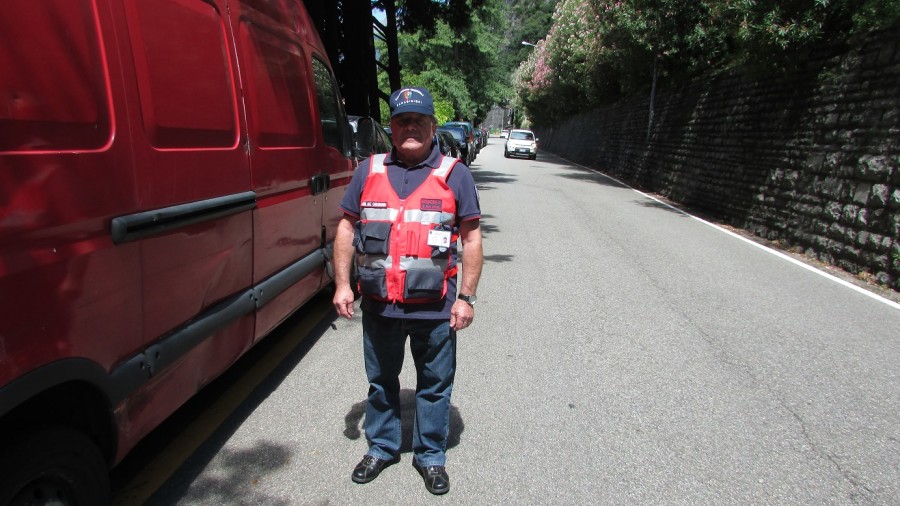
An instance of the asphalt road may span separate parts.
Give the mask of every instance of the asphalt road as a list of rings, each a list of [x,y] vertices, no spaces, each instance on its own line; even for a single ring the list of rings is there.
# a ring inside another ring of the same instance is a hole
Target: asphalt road
[[[187,427],[167,443],[181,456],[148,457],[156,471],[141,471],[130,486],[154,488],[147,504],[231,505],[413,504],[427,501],[460,504],[900,504],[900,305],[875,298],[665,205],[597,173],[542,153],[536,161],[503,158],[501,140],[494,137],[472,166],[482,198],[485,261],[474,325],[459,334],[459,356],[448,462],[452,491],[440,498],[429,495],[411,464],[411,408],[405,411],[403,460],[367,485],[352,484],[349,472],[367,450],[361,422],[367,386],[363,370],[360,317],[336,321],[325,297],[290,323],[280,356],[268,366],[242,362],[241,369],[262,369],[251,389],[239,382],[221,388],[218,396],[237,399],[230,408],[211,402],[189,421],[220,411],[222,423],[207,422],[211,436]],[[409,357],[402,377],[404,406],[413,407],[414,371]],[[129,503],[127,490],[119,489],[119,504]],[[158,489],[150,477],[165,477]]]

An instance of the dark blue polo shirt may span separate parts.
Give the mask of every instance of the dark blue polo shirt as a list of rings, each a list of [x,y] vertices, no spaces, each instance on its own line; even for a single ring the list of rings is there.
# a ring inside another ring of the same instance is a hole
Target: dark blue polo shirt
[[[447,296],[444,300],[425,304],[392,304],[375,301],[367,297],[363,297],[362,310],[388,317],[424,319],[449,319],[451,308],[456,298],[456,277],[448,280]],[[437,147],[433,145],[431,154],[424,162],[413,167],[407,167],[395,157],[393,152],[386,156],[387,174],[393,188],[401,199],[407,198],[430,175],[432,170],[439,166],[443,156]],[[448,185],[455,196],[457,215],[456,232],[461,221],[480,219],[481,213],[478,195],[474,180],[470,171],[462,162],[458,162],[454,167],[447,181]],[[371,157],[358,166],[342,200],[340,206],[347,215],[358,220],[360,213],[361,194],[369,173]],[[457,244],[451,247],[452,263],[457,262]]]

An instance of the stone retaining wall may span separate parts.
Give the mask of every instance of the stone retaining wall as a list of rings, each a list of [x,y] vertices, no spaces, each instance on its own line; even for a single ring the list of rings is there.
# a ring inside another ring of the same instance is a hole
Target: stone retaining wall
[[[577,116],[554,128],[535,129],[542,149],[605,172],[647,191],[656,192],[720,220],[854,273],[875,278],[880,283],[900,291],[900,118],[900,29],[875,34],[841,56],[813,59],[803,72],[769,77],[746,77],[736,72],[718,78],[657,92],[653,125],[648,134],[649,96],[630,99]]]

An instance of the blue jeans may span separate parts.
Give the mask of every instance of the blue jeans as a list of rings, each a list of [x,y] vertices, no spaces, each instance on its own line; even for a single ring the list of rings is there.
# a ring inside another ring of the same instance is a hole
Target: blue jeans
[[[399,378],[404,358],[406,339],[409,335],[411,352],[417,371],[416,400],[416,412],[414,420],[413,447],[416,462],[422,466],[445,465],[445,453],[449,431],[450,401],[456,367],[456,332],[451,329],[448,320],[424,320],[389,318],[363,312],[363,337],[365,366],[370,387],[366,406],[364,427],[369,446],[368,454],[381,459],[391,459],[399,454],[401,442],[400,384]]]

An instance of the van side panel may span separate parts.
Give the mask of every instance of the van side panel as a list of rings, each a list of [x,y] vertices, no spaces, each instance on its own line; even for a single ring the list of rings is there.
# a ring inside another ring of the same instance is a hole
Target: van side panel
[[[244,126],[239,104],[237,68],[224,0],[125,0],[112,5],[118,16],[120,54],[125,62],[123,76],[130,119],[137,186],[131,214],[121,219],[150,214],[168,218],[175,225],[133,240],[140,246],[141,264],[143,329],[141,350],[153,349],[141,359],[152,380],[130,394],[117,413],[124,452],[236,359],[252,344],[253,311],[236,320],[228,319],[209,327],[212,333],[196,334],[188,326],[212,311],[215,305],[248,289],[252,285],[253,239],[252,207],[217,217],[216,207],[221,199],[239,199],[250,190],[249,163],[242,145]],[[196,224],[191,219],[195,206],[208,214]]]
[[[135,141],[135,163],[139,186],[135,211],[146,211],[240,193],[250,189],[249,168],[246,157],[240,146],[240,118],[238,113],[234,56],[227,33],[225,1],[213,5],[202,0],[125,0],[124,6],[130,51],[123,51],[123,57],[132,56],[134,74],[124,76],[135,85],[125,87],[134,94],[128,104],[140,104],[132,117]],[[144,338],[149,342],[168,332],[224,297],[250,285],[250,267],[252,260],[252,224],[249,212],[218,220],[211,220],[142,241],[144,290]],[[246,345],[235,343],[228,346],[235,354]]]
[[[5,1],[0,19],[0,302],[0,386],[43,364],[71,357],[89,357],[108,371],[118,361],[123,350],[133,350],[139,346],[141,293],[139,247],[116,247],[109,238],[108,220],[130,209],[136,184],[130,162],[129,132],[120,126],[128,121],[123,111],[114,110],[112,104],[125,101],[121,87],[111,85],[111,78],[121,72],[114,50],[106,45],[111,36],[109,13],[89,0]]]

